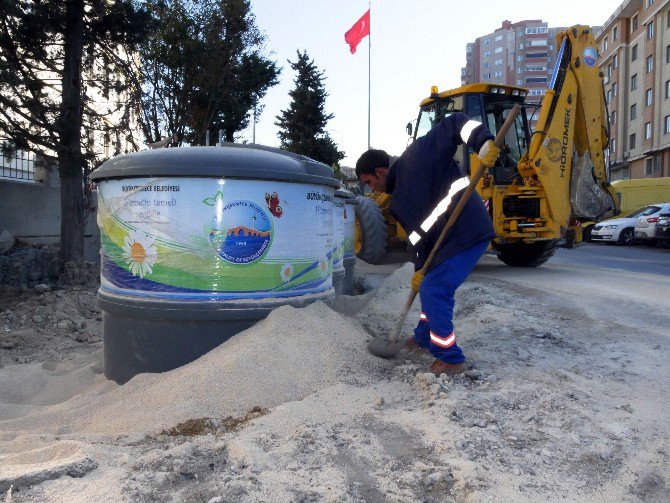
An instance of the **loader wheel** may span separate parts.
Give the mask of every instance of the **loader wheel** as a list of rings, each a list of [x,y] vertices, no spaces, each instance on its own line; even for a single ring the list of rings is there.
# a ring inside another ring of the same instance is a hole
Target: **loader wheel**
[[[515,267],[537,267],[543,264],[550,258],[551,258],[558,247],[558,240],[552,240],[548,241],[540,241],[532,243],[520,243],[500,244],[494,245],[499,252],[498,258],[507,265]]]
[[[355,207],[355,230],[354,249],[356,256],[362,260],[371,264],[376,264],[380,263],[386,253],[387,239],[387,226],[381,210],[374,201],[367,197],[361,196],[357,196],[358,203]]]

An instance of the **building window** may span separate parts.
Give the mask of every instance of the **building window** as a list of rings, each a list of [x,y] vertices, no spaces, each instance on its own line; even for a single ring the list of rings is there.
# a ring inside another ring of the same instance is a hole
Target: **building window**
[[[618,27],[615,26],[613,29],[612,33],[613,41],[619,40],[618,39]]]
[[[521,67],[517,67],[517,73],[520,73],[518,74],[522,73],[523,69]]]
[[[653,56],[648,56],[646,60],[646,71],[647,73],[651,73],[653,70]]]
[[[543,52],[541,53],[526,53],[526,59],[542,58],[546,58],[548,54],[547,52]]]
[[[637,88],[637,74],[633,74],[635,75],[631,76],[631,82],[630,87],[631,91],[636,90]]]
[[[523,43],[520,43],[519,46],[519,50],[523,50],[524,46]]]
[[[632,121],[636,119],[637,112],[636,105],[637,104],[632,104],[630,107],[630,121]]]
[[[611,88],[612,92],[612,96],[615,97],[617,93],[617,84],[615,83],[613,83]]]
[[[666,115],[664,119],[664,134],[669,134],[670,132],[670,115]]]
[[[665,97],[666,99],[670,98],[670,80],[667,80],[665,83]]]
[[[616,68],[618,67],[618,54],[614,54],[612,61],[613,67]]]
[[[635,61],[637,59],[638,53],[638,46],[637,44],[633,46],[631,50],[631,61]]]
[[[610,123],[611,125],[615,125],[616,123],[616,111],[612,111],[610,114]]]
[[[654,2],[654,0],[647,0],[647,8],[651,7],[651,6]]]
[[[652,124],[651,122],[647,122],[646,124],[645,122],[645,140],[647,140],[651,138],[652,132]]]
[[[653,93],[652,89],[647,89],[646,92],[645,106],[650,106],[652,105],[653,97]]]
[[[490,45],[490,39],[484,39],[483,44],[484,45]]]
[[[523,61],[523,56],[519,55],[518,57],[517,55],[516,61],[519,62]]]
[[[635,14],[631,20],[631,33],[635,32],[638,28],[638,16],[636,15]]]
[[[517,86],[522,86],[523,84],[523,80],[517,80],[516,82]]]
[[[661,155],[656,155],[645,159],[645,175],[652,175],[660,173],[662,170],[662,159]]]
[[[611,102],[612,94],[611,90],[607,90],[606,95],[606,103],[610,104],[609,103]]]
[[[629,140],[629,149],[631,150],[635,148],[636,144],[636,134],[634,133],[630,135]]]
[[[670,28],[670,11],[668,11],[666,18],[666,27],[669,28]]]
[[[608,64],[607,69],[607,75],[609,78],[612,74],[612,65],[610,64]]]
[[[526,83],[545,83],[546,85],[547,79],[546,77],[545,77],[528,77],[530,78],[526,78]]]
[[[503,48],[501,47],[496,47],[494,51],[494,53],[496,53],[497,54],[502,52]]]
[[[667,46],[666,47],[666,63],[670,63],[670,45],[669,45]]]
[[[494,41],[501,41],[503,39],[503,35],[499,35],[494,38]]]
[[[616,152],[616,139],[612,138],[610,141],[610,153],[613,154]]]
[[[649,22],[647,26],[647,38],[649,39],[653,38],[654,34],[654,24],[653,20]]]
[[[608,37],[605,37],[603,43],[603,52],[604,52],[608,50]]]
[[[540,34],[547,33],[547,27],[528,27],[524,30],[526,34]]]
[[[539,40],[531,40],[529,45],[532,46],[545,46],[547,45],[547,41],[543,39]]]

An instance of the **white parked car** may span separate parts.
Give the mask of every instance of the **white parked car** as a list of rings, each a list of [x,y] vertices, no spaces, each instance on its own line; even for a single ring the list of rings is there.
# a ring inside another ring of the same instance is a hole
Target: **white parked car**
[[[640,208],[624,216],[603,221],[593,226],[590,238],[592,242],[599,242],[617,243],[623,245],[632,245],[635,241],[635,228],[639,218],[643,218],[649,215],[660,213],[660,205],[652,205]]]
[[[635,238],[652,244],[656,241],[655,235],[656,231],[656,226],[660,215],[670,212],[670,203],[660,203],[648,207],[657,210],[652,213],[639,215],[634,230]]]

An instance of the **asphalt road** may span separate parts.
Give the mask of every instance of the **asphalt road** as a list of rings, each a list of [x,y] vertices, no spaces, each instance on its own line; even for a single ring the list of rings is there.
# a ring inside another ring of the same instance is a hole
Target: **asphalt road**
[[[552,258],[547,262],[551,264],[574,265],[602,269],[613,269],[659,275],[670,276],[670,248],[653,247],[644,245],[625,246],[611,245],[603,243],[586,243],[574,249],[567,249],[559,248]]]

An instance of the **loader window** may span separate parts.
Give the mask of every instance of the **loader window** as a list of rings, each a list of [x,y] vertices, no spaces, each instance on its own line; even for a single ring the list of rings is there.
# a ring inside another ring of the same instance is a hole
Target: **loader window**
[[[462,96],[457,97],[440,99],[421,108],[417,123],[415,139],[423,136],[439,123],[442,119],[453,113],[463,111]]]

